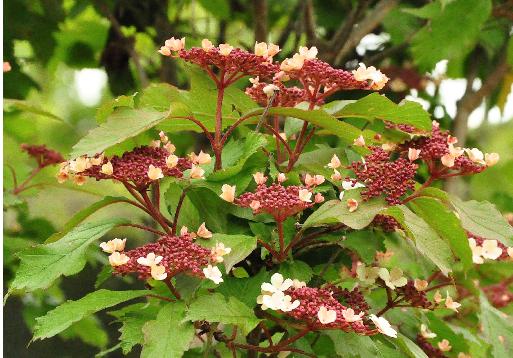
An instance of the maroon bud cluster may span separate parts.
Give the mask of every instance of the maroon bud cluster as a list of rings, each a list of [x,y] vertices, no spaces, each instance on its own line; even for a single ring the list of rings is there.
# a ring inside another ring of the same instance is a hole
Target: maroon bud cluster
[[[277,222],[283,222],[285,219],[313,206],[314,204],[312,195],[312,202],[305,202],[299,199],[299,190],[307,188],[306,187],[294,186],[283,186],[279,183],[274,183],[269,186],[262,184],[258,185],[255,191],[242,194],[234,200],[234,203],[242,207],[250,207],[251,203],[256,202],[260,203],[258,209],[253,210],[254,214],[267,213],[273,216]]]
[[[502,254],[496,259],[499,260],[508,260],[511,258],[510,257],[507,251],[508,247],[506,246],[501,242],[497,240],[497,246],[502,250]],[[476,235],[467,231],[467,236],[468,238],[472,238],[476,241],[476,245],[478,246],[482,246],[484,241],[487,240],[484,238]]]
[[[375,227],[379,227],[385,232],[395,232],[396,230],[401,228],[400,224],[399,223],[396,219],[390,216],[378,214],[379,215],[376,215],[371,224],[371,225]]]
[[[180,158],[177,165],[172,168],[168,168],[166,164],[166,158],[170,153],[164,148],[158,148],[147,146],[142,146],[125,153],[120,157],[116,155],[109,160],[106,157],[100,165],[94,165],[80,174],[86,176],[92,177],[97,180],[114,179],[123,182],[131,182],[140,190],[144,190],[150,185],[152,181],[148,176],[148,169],[150,165],[160,168],[164,176],[183,177],[183,171],[191,168],[191,163],[189,159],[185,158]],[[112,175],[108,175],[101,172],[102,165],[110,161],[113,167],[113,171]]]
[[[355,322],[347,322],[343,317],[342,311],[348,308],[340,303],[336,298],[334,298],[332,292],[326,289],[305,287],[294,289],[290,289],[285,293],[291,296],[292,302],[299,300],[300,304],[296,309],[285,313],[295,319],[306,322],[314,329],[324,328],[339,329],[346,331],[346,332],[353,331],[361,335],[370,335],[378,333],[372,326],[372,324],[368,324],[365,319]],[[318,318],[318,313],[321,306],[329,310],[334,310],[336,313],[336,319],[333,323],[325,324],[321,323]],[[353,308],[356,314],[360,313],[357,308]]]
[[[435,305],[430,302],[427,298],[425,291],[419,291],[415,288],[413,280],[409,280],[405,286],[396,288],[396,293],[403,296],[405,301],[410,303],[411,306],[421,308],[427,309],[431,308]]]
[[[278,107],[293,107],[300,103],[309,100],[307,91],[298,87],[285,87],[283,83],[279,82],[273,82],[279,89],[276,93],[273,101],[271,106]],[[267,106],[269,98],[263,91],[264,87],[268,85],[267,83],[259,83],[251,87],[246,88],[245,92],[249,96],[256,102],[262,106]]]
[[[151,268],[137,263],[137,259],[141,257],[145,257],[152,252],[157,256],[162,256],[163,258],[159,264],[165,267],[168,279],[179,273],[183,273],[203,278],[202,268],[208,265],[211,260],[211,251],[194,243],[191,234],[186,234],[179,237],[175,236],[163,236],[156,243],[151,243],[123,253],[131,259],[126,264],[113,267],[115,274],[125,275],[131,273],[137,273],[139,279],[144,280],[151,278]]]
[[[401,197],[414,188],[415,183],[414,178],[418,166],[403,157],[392,161],[389,154],[379,147],[370,147],[372,153],[365,157],[365,163],[359,161],[352,163],[350,167],[354,172],[358,180],[367,186],[362,192],[362,196],[365,200],[384,195],[387,202],[391,205],[401,204]]]
[[[299,80],[305,89],[324,87],[323,97],[342,90],[364,89],[367,90],[371,88],[369,83],[366,81],[357,81],[354,77],[352,73],[341,69],[336,69],[327,63],[317,59],[312,59],[310,60],[305,60],[304,64],[300,70],[287,71],[287,75],[292,79]]]
[[[443,351],[442,351],[438,348],[434,346],[425,338],[422,335],[418,334],[416,338],[416,341],[419,346],[426,354],[429,358],[447,358]]]
[[[483,291],[484,291],[488,299],[493,306],[497,308],[502,308],[508,306],[513,300],[513,294],[510,290],[507,283],[502,282],[497,284],[483,287]]]
[[[366,316],[370,307],[358,287],[357,287],[350,291],[346,289],[341,290],[339,294],[334,293],[334,297],[338,299],[342,299],[346,306],[351,307],[357,312],[365,312]]]
[[[384,121],[385,127],[385,128],[390,129],[395,129],[408,133],[414,133],[417,131],[416,128],[410,125],[404,124],[398,124],[388,121]]]
[[[245,75],[254,76],[271,79],[275,73],[279,71],[279,64],[270,62],[263,57],[238,48],[233,49],[229,54],[225,56],[220,53],[218,48],[213,48],[207,51],[201,48],[196,47],[188,50],[184,49],[180,50],[178,56],[187,62],[193,63],[203,68],[211,66],[219,68],[229,77],[240,73]]]
[[[21,150],[25,152],[32,157],[37,161],[38,167],[43,168],[48,166],[53,165],[59,164],[65,161],[64,157],[58,152],[54,150],[49,149],[44,145],[37,145],[21,144]]]

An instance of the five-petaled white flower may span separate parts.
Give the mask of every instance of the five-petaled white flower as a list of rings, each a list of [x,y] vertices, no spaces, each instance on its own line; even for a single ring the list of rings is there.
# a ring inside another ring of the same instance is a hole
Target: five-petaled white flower
[[[150,164],[150,165],[148,168],[147,177],[152,180],[157,180],[163,178],[164,176],[162,172],[162,169],[158,167],[156,167]]]
[[[167,278],[167,275],[165,267],[162,265],[155,265],[151,266],[151,275],[153,279],[158,280],[163,280]]]
[[[178,51],[182,50],[185,46],[185,37],[183,37],[180,39],[176,39],[173,37],[165,41],[165,48],[166,46],[169,50],[177,52]]]
[[[196,233],[198,237],[206,239],[208,239],[212,237],[212,232],[209,231],[206,227],[205,222],[203,222],[198,229]]]
[[[359,68],[352,71],[353,77],[354,75],[355,80],[360,81],[365,81],[369,80],[372,81],[371,87],[375,90],[379,90],[383,88],[388,81],[389,80],[387,76],[383,74],[380,70],[378,70],[373,66],[368,67],[363,63],[359,63]]]
[[[354,322],[361,321],[364,314],[364,312],[360,312],[359,314],[355,314],[355,312],[352,308],[348,308],[344,310],[342,310],[342,315],[345,321],[350,323]]]
[[[125,247],[126,241],[126,237],[125,239],[121,239],[115,238],[115,239],[107,241],[108,242],[103,242],[99,245],[104,252],[111,253],[118,251],[123,251]]]
[[[156,256],[156,254],[152,252],[149,252],[146,257],[140,257],[137,259],[137,263],[141,265],[150,267],[153,266],[157,265],[162,261],[163,257],[161,256]]]
[[[335,310],[328,310],[325,306],[321,306],[317,314],[317,316],[319,320],[322,324],[328,324],[332,323],[336,321],[337,315]]]
[[[231,186],[227,184],[224,184],[221,189],[222,189],[222,194],[221,192],[220,197],[224,200],[228,202],[233,202],[235,198],[236,185],[232,186]]]
[[[111,265],[112,266],[120,266],[126,264],[130,259],[128,256],[122,253],[115,251],[117,252],[113,252],[108,258]]]
[[[311,60],[316,58],[318,53],[318,49],[314,46],[310,47],[312,48],[304,47],[299,47],[299,55],[300,55],[306,59]]]
[[[485,164],[484,158],[484,154],[479,149],[475,148],[469,149],[470,148],[465,148],[465,151],[470,160],[475,163],[481,164]]]
[[[203,273],[206,278],[211,280],[216,284],[218,284],[224,281],[222,277],[222,273],[221,272],[217,266],[213,266],[209,264],[206,268],[203,268]]]
[[[376,315],[372,314],[368,317],[372,320],[379,332],[388,336],[395,338],[397,338],[397,330],[393,329],[389,322],[384,318],[382,317],[377,317]]]
[[[166,166],[169,168],[173,168],[177,165],[179,160],[178,156],[174,155],[175,154],[170,154],[170,155],[166,157]]]
[[[385,283],[389,288],[393,290],[397,287],[404,287],[407,283],[407,279],[403,276],[403,272],[399,267],[394,267],[390,272],[385,268],[380,268],[379,272],[379,276]]]
[[[284,279],[284,277],[280,273],[276,273],[271,276],[271,278],[270,283],[265,282],[261,284],[261,289],[263,292],[267,292],[271,293],[287,291],[285,290],[289,289],[292,285],[293,287],[293,282],[290,278]]]
[[[311,198],[312,196],[312,192],[311,192],[307,189],[300,189],[299,192],[299,199],[304,202],[312,202]]]
[[[227,56],[232,52],[233,48],[231,45],[227,44],[220,44],[219,47],[219,53],[224,56]]]
[[[500,256],[502,255],[502,250],[498,245],[498,244],[497,240],[494,240],[488,239],[483,241],[482,246],[482,256],[487,259],[495,260],[496,259]]]

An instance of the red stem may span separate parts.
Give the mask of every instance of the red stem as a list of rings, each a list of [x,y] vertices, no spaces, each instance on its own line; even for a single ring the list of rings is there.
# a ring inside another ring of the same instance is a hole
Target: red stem
[[[172,227],[172,235],[176,235],[178,220],[180,211],[184,201],[186,195],[187,189],[185,188],[182,192],[178,201],[173,220]]]
[[[36,167],[22,183],[18,186],[13,189],[13,194],[16,195],[23,191],[26,186],[42,169],[42,167]]]

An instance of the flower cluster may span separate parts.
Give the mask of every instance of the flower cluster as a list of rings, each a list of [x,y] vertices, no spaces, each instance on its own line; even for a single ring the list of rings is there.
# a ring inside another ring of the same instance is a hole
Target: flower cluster
[[[483,264],[485,259],[496,260],[504,260],[509,258],[513,258],[513,247],[507,247],[499,241],[491,239],[485,239],[471,233],[467,233],[469,245],[472,251],[472,256],[474,264]]]
[[[500,308],[508,306],[513,300],[513,294],[510,290],[507,283],[500,283],[484,287],[482,288],[491,304],[496,308]]]
[[[366,188],[362,192],[362,198],[367,199],[379,196],[384,195],[387,202],[391,205],[399,204],[402,198],[408,191],[413,189],[415,183],[414,178],[418,166],[407,159],[403,158],[392,160],[391,155],[379,147],[371,147],[371,154],[365,156],[364,162],[358,161],[352,163],[350,167],[354,172],[358,180],[364,183]]]
[[[280,107],[293,107],[300,103],[308,100],[309,98],[306,90],[295,86],[291,87],[286,87],[282,82],[276,81],[272,84],[260,82],[258,77],[250,80],[253,84],[253,86],[246,88],[245,92],[249,96],[256,102],[262,106],[267,106],[270,98],[274,93],[274,98],[271,106]]]
[[[211,66],[221,70],[224,78],[231,82],[239,75],[258,76],[264,78],[272,78],[275,73],[279,70],[278,64],[272,62],[272,58],[280,51],[279,47],[273,44],[257,43],[255,46],[255,53],[232,47],[228,44],[221,44],[216,47],[209,40],[205,39],[202,42],[202,47],[194,47],[189,50],[185,49],[185,38],[178,40],[171,37],[159,51],[162,55],[172,57],[178,57],[186,61],[197,65],[213,74]]]
[[[242,207],[248,207],[252,209],[254,214],[266,213],[272,215],[277,222],[283,222],[286,218],[294,215],[314,205],[324,201],[324,197],[319,193],[315,195],[312,193],[311,188],[324,182],[324,177],[320,175],[316,175],[312,176],[308,174],[305,177],[305,186],[283,186],[282,184],[286,179],[285,174],[280,174],[276,183],[266,186],[267,178],[261,173],[255,173],[254,177],[257,187],[254,192],[247,192],[235,198],[235,186],[223,185],[221,197],[225,200],[236,204]]]
[[[261,287],[262,293],[256,300],[263,310],[269,309],[280,311],[299,321],[306,322],[311,329],[340,329],[347,332],[352,331],[362,335],[371,335],[379,332],[396,338],[397,333],[384,318],[373,315],[364,318],[366,311],[344,306],[335,297],[335,293],[327,289],[306,287],[305,283],[297,280],[285,279],[281,274],[277,273],[271,277],[271,283],[263,283]],[[376,328],[372,328],[372,322]]]
[[[370,308],[363,295],[359,288],[357,287],[352,290],[345,289],[341,290],[335,286],[329,286],[328,289],[333,292],[333,296],[338,299],[340,299],[344,302],[346,306],[351,307],[358,312],[364,312],[366,316]]]
[[[222,256],[228,254],[231,250],[218,243],[211,251],[193,242],[194,235],[183,230],[180,236],[164,236],[154,243],[150,243],[132,250],[124,251],[124,242],[109,241],[100,245],[105,252],[111,253],[109,260],[116,274],[124,275],[137,272],[139,279],[144,280],[151,278],[162,280],[172,277],[179,273],[210,279],[216,283],[223,282],[220,270],[211,263],[222,262]]]
[[[379,227],[385,232],[393,232],[400,228],[402,228],[401,227],[398,221],[394,218],[390,216],[378,214],[379,215],[376,215],[371,224],[371,225],[375,227]]]
[[[54,150],[49,149],[44,145],[37,145],[21,144],[21,150],[27,153],[31,157],[35,159],[37,163],[39,168],[43,168],[48,166],[53,165],[59,164],[65,161],[64,157],[58,152]]]
[[[412,148],[418,151],[418,158],[425,160],[428,166],[430,173],[438,178],[442,178],[457,175],[466,175],[480,173],[487,167],[495,165],[499,159],[498,153],[487,153],[485,154],[476,148],[461,148],[454,145],[458,142],[457,138],[452,136],[446,131],[441,130],[439,124],[434,120],[430,137],[421,137],[405,143],[399,148],[404,152],[411,152]]]
[[[404,297],[404,300],[410,304],[413,307],[428,309],[433,307],[433,303],[428,300],[426,293],[424,290],[425,288],[418,284],[419,281],[408,280],[407,284],[402,287],[397,288],[396,293]],[[427,285],[427,281],[423,281],[426,285]]]

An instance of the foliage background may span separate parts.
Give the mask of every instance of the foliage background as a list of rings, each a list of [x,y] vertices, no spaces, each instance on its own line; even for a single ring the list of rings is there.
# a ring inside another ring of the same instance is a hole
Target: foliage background
[[[167,82],[185,89],[188,85],[182,64],[161,57],[155,50],[170,36],[187,36],[187,46],[196,45],[205,37],[251,49],[254,41],[272,40],[285,49],[278,57],[285,58],[301,44],[316,45],[322,58],[341,67],[353,68],[361,61],[379,67],[393,79],[385,94],[397,102],[406,97],[419,99],[445,128],[451,128],[466,146],[476,146],[488,152],[500,152],[501,163],[472,179],[449,184],[447,190],[461,194],[467,199],[490,200],[503,212],[513,212],[513,99],[510,93],[513,81],[511,32],[513,8],[511,1],[472,0],[403,1],[291,0],[274,1],[256,0],[146,0],[87,1],[83,0],[17,0],[4,2],[4,61],[10,61],[12,68],[4,77],[4,121],[4,189],[12,188],[12,177],[5,165],[13,166],[19,178],[25,178],[34,164],[18,149],[21,143],[47,144],[65,154],[69,153],[72,145],[96,124],[104,104],[121,95],[129,96],[152,82]],[[99,315],[101,321],[90,319],[74,326],[57,339],[36,342],[27,347],[34,319],[67,299],[77,299],[92,291],[103,257],[92,251],[88,267],[79,275],[63,279],[49,290],[9,300],[4,309],[4,355],[20,357],[91,357],[118,335],[117,327],[107,315]],[[107,194],[113,195],[120,189],[105,183],[92,183],[80,188],[55,185],[54,170],[50,167],[36,179],[45,185],[45,191],[27,191],[22,198],[27,202],[19,209],[9,208],[12,197],[4,198],[4,288],[11,278],[17,263],[12,254],[33,242],[42,242],[64,224],[72,214]],[[205,147],[196,134],[170,136],[182,154]],[[136,215],[129,208],[117,207],[95,214],[95,218],[112,216],[110,210],[115,210],[117,215]],[[133,231],[117,229],[111,236],[131,236]]]

